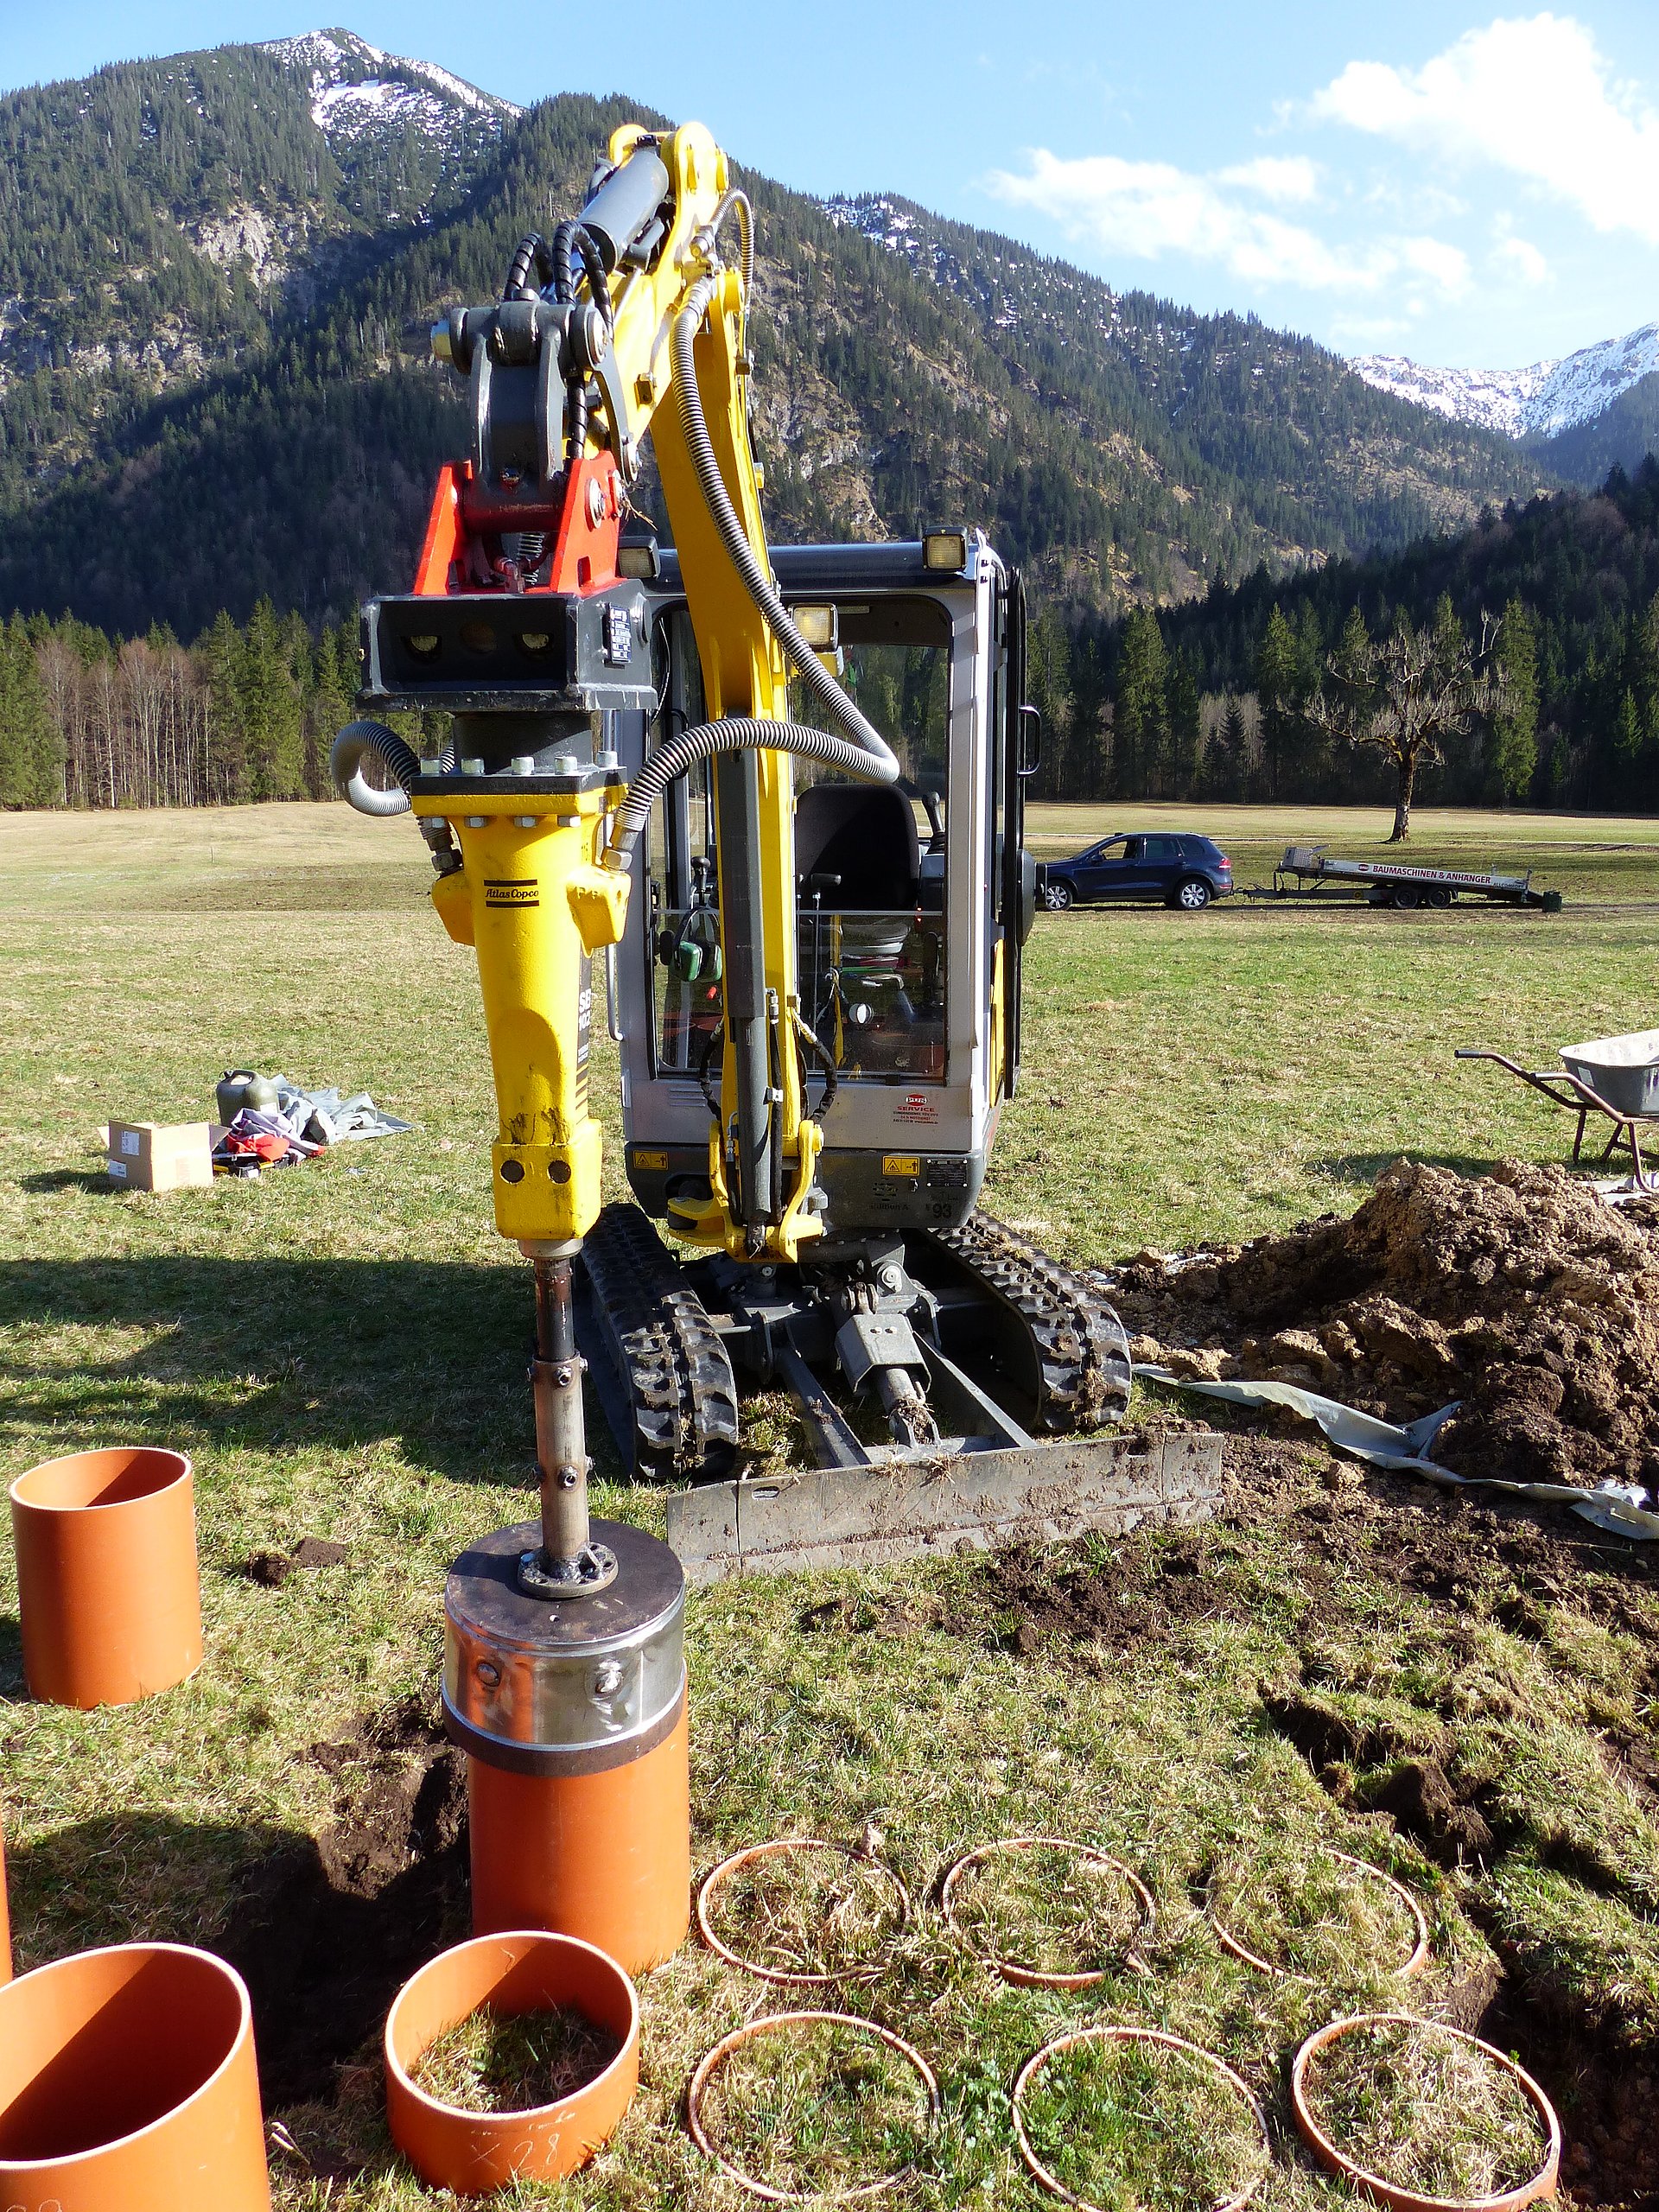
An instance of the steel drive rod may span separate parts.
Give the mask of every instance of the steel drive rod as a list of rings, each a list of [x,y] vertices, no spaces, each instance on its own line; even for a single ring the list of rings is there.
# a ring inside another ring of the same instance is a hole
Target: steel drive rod
[[[572,1298],[572,1264],[567,1258],[535,1260],[537,1351],[532,1376],[543,1526],[543,1566],[549,1573],[575,1575],[589,1546],[588,1459],[586,1452],[582,1386],[585,1363],[576,1351]]]

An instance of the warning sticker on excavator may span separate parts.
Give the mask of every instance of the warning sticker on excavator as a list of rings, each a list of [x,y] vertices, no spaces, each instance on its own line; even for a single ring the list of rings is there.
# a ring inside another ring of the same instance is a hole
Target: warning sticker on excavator
[[[632,1160],[636,1168],[644,1171],[664,1171],[668,1166],[668,1156],[665,1151],[635,1148]]]
[[[539,885],[537,879],[501,880],[486,879],[484,887],[486,906],[493,907],[535,908],[539,907]]]
[[[888,1177],[917,1177],[920,1174],[921,1162],[918,1155],[883,1155],[881,1161],[881,1173]]]

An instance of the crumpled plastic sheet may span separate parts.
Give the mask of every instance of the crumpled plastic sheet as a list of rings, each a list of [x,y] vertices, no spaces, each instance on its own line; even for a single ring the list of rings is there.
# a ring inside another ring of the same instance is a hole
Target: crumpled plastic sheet
[[[279,1075],[274,1078],[278,1091],[279,1119],[283,1132],[294,1137],[309,1139],[314,1145],[326,1146],[412,1131],[414,1124],[384,1113],[365,1091],[342,1098],[337,1086],[307,1092]]]
[[[289,1148],[289,1157],[296,1160],[311,1156],[323,1148],[321,1143],[305,1140],[293,1127],[289,1117],[266,1110],[245,1108],[239,1110],[226,1129],[226,1136],[251,1140],[260,1135],[281,1137]],[[271,1164],[287,1164],[280,1160]]]
[[[1590,1491],[1563,1484],[1519,1483],[1500,1478],[1465,1476],[1440,1465],[1426,1455],[1440,1429],[1459,1408],[1454,1402],[1402,1427],[1294,1385],[1274,1381],[1211,1381],[1180,1376],[1160,1366],[1137,1363],[1133,1370],[1135,1378],[1248,1407],[1282,1406],[1316,1423],[1335,1446],[1370,1464],[1408,1473],[1447,1488],[1485,1488],[1529,1500],[1560,1503],[1603,1529],[1638,1541],[1659,1541],[1659,1514],[1643,1507],[1644,1491],[1635,1486],[1605,1483]]]

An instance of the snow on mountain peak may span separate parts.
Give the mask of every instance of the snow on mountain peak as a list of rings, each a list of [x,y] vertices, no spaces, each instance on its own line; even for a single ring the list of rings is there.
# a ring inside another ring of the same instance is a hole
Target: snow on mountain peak
[[[388,124],[436,134],[444,128],[456,106],[498,122],[518,117],[523,111],[508,101],[482,92],[438,66],[380,50],[352,33],[338,30],[320,30],[266,43],[263,49],[286,67],[309,78],[313,118],[332,142],[353,139]]]
[[[1617,339],[1600,341],[1562,359],[1545,360],[1513,371],[1459,370],[1425,366],[1400,356],[1377,355],[1353,359],[1349,365],[1365,382],[1452,419],[1470,423],[1518,439],[1530,435],[1548,436],[1595,418],[1640,378],[1659,370],[1659,323],[1650,323]]]

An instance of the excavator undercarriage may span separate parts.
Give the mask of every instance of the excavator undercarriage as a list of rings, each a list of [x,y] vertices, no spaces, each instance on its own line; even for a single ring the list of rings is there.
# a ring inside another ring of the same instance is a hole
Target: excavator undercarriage
[[[723,1258],[680,1262],[637,1205],[609,1205],[584,1243],[585,1294],[577,1311],[591,1385],[633,1474],[685,1486],[668,1499],[668,1538],[695,1581],[734,1573],[876,1563],[928,1551],[1125,1529],[1144,1516],[1184,1519],[1208,1510],[1218,1489],[1217,1439],[1087,1433],[1122,1420],[1131,1389],[1128,1344],[1116,1313],[1089,1282],[989,1216],[976,1212],[960,1228],[823,1246],[807,1264],[751,1268]],[[767,1389],[786,1393],[798,1418],[787,1473],[756,1470],[741,1441],[741,1402]]]

